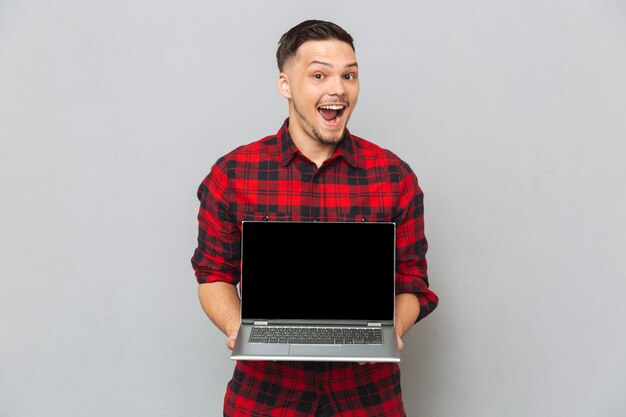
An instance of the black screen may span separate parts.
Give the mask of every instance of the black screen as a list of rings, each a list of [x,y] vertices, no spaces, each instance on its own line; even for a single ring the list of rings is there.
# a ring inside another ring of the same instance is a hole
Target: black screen
[[[352,223],[244,222],[242,244],[242,273],[241,286],[243,318],[266,319],[369,320],[393,320],[395,273],[395,228],[393,223]]]

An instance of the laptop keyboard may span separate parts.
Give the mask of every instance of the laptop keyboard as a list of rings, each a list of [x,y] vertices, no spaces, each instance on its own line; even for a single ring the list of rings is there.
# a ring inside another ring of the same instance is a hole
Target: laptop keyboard
[[[302,344],[383,344],[382,328],[351,328],[339,327],[335,328],[319,327],[283,327],[255,326],[252,329],[249,342],[254,343],[279,343]]]

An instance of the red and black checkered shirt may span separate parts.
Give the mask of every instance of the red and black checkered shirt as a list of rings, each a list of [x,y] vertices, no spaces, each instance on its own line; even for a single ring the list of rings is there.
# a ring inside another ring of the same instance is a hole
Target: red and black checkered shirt
[[[240,235],[242,220],[297,221],[392,221],[396,223],[397,241],[396,293],[415,293],[421,306],[419,321],[437,306],[438,298],[428,285],[423,214],[423,193],[411,168],[391,152],[347,132],[332,156],[318,168],[297,149],[289,134],[287,120],[277,133],[236,149],[218,160],[197,190],[200,202],[198,246],[191,260],[198,283],[221,281],[237,285],[240,275]],[[223,415],[235,417],[266,416],[295,417],[313,416],[319,407],[335,417],[405,416],[401,394],[399,368],[397,364],[385,363],[362,365],[338,362],[320,363],[302,362],[238,361],[232,378],[227,387]]]

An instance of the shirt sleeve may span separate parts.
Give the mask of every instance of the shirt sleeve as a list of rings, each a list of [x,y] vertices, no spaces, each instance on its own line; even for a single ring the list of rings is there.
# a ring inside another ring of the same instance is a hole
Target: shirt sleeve
[[[235,285],[239,282],[240,274],[240,230],[235,220],[231,218],[229,211],[229,184],[225,161],[222,157],[212,168],[209,174],[200,185],[197,194],[200,204],[198,216],[198,244],[191,261],[198,283],[225,282]]]
[[[394,217],[396,225],[396,257],[397,261],[396,270],[396,293],[414,293],[418,298],[420,305],[420,312],[417,321],[421,320],[433,311],[438,306],[438,297],[429,287],[426,256],[428,245],[424,230],[424,217],[423,194],[415,174],[407,164],[403,163],[401,167],[400,198]]]

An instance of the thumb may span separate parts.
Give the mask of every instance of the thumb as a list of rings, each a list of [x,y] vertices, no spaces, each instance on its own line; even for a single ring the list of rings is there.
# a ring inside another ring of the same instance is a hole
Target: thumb
[[[226,341],[226,347],[231,350],[234,348],[236,339],[238,334],[238,331],[235,331],[235,332],[229,335]]]
[[[399,351],[402,351],[404,346],[404,344],[402,338],[398,335],[397,334],[398,347]]]

